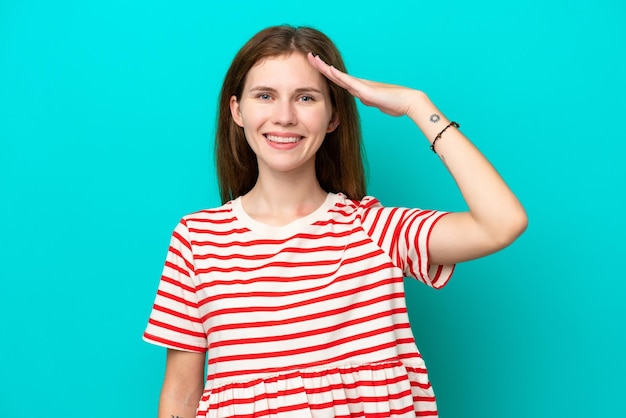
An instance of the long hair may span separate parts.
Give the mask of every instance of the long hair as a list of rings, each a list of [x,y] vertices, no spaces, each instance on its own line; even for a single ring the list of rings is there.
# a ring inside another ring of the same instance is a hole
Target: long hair
[[[248,71],[262,59],[295,53],[305,54],[312,52],[341,71],[346,71],[345,65],[337,48],[327,36],[318,30],[308,27],[295,27],[287,25],[281,25],[266,28],[255,35],[238,51],[226,74],[219,98],[217,127],[215,149],[218,181],[221,199],[223,203],[242,195],[251,190],[257,181],[258,173],[257,158],[245,139],[243,129],[235,123],[230,112],[230,100],[232,96],[241,97]],[[340,122],[334,132],[328,133],[317,153],[315,163],[317,180],[326,192],[342,192],[350,199],[361,199],[365,194],[365,180],[360,122],[354,97],[344,89],[328,81],[332,107]]]

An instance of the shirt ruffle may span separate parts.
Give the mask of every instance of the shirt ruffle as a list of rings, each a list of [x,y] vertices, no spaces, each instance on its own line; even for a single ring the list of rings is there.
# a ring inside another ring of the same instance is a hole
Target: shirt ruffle
[[[404,418],[420,416],[437,417],[437,410],[434,394],[425,369],[422,365],[407,366],[400,361],[359,365],[352,365],[322,369],[310,369],[290,371],[276,375],[244,382],[233,382],[205,389],[198,408],[197,417],[210,418],[249,418],[264,417],[273,418],[372,417],[381,418],[385,417]]]

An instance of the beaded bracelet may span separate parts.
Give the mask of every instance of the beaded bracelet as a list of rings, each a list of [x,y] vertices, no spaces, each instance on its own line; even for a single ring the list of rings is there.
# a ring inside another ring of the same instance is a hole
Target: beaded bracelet
[[[435,153],[436,153],[435,146],[436,141],[441,138],[442,134],[451,126],[456,127],[454,128],[459,128],[460,126],[459,124],[453,121],[452,121],[435,137],[431,144],[430,149]]]

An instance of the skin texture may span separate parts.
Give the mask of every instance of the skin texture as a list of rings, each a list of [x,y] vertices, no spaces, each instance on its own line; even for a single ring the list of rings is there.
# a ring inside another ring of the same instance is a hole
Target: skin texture
[[[318,184],[315,173],[314,157],[326,134],[338,126],[329,100],[327,81],[345,88],[365,105],[374,107],[391,116],[408,116],[430,142],[451,122],[430,100],[424,92],[400,86],[375,82],[354,77],[329,66],[317,56],[294,54],[264,60],[251,69],[241,98],[232,97],[230,101],[232,118],[245,131],[247,139],[259,161],[259,175],[256,185],[242,199],[243,208],[255,220],[271,225],[284,225],[316,210],[325,199],[326,193]],[[521,204],[494,168],[458,128],[449,126],[437,142],[436,151],[455,180],[468,207],[468,211],[449,214],[436,223],[430,235],[429,246],[430,262],[434,264],[452,264],[488,255],[510,245],[527,227],[527,216]],[[193,417],[202,392],[205,355],[168,350],[165,377],[160,401],[159,418]],[[293,137],[298,139],[294,145],[271,145],[267,135],[284,138]]]

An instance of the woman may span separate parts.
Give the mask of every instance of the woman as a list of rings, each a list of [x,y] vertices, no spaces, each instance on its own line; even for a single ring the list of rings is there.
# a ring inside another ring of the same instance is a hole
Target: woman
[[[158,417],[240,417],[273,416],[286,417],[437,416],[435,397],[408,323],[402,277],[413,277],[437,289],[449,280],[455,263],[487,255],[508,246],[525,230],[527,219],[521,204],[490,164],[449,119],[442,114],[422,91],[363,80],[348,75],[338,50],[326,36],[315,29],[278,26],[260,31],[238,52],[227,73],[221,93],[216,144],[218,176],[223,206],[185,216],[175,229],[160,285],[144,339],[168,349]],[[407,115],[416,123],[451,172],[469,208],[468,212],[448,213],[427,210],[383,207],[376,199],[365,195],[360,130],[354,97],[393,116]],[[204,369],[207,352],[208,366],[205,384]]]

